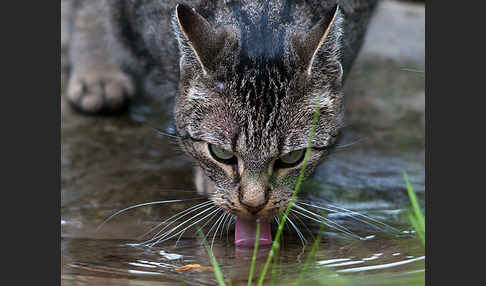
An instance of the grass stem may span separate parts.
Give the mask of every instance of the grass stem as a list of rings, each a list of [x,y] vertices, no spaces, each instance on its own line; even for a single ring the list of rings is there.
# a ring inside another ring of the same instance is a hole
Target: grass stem
[[[409,180],[408,176],[405,171],[403,174],[405,180],[406,186],[412,207],[412,212],[408,216],[411,223],[419,237],[423,245],[425,245],[425,221],[424,216],[421,211],[413,188]]]
[[[260,234],[260,223],[258,219],[257,221],[257,226],[256,237],[254,246],[252,259],[248,281],[248,286],[251,286],[253,278],[253,274],[256,261],[256,258],[258,250]]]
[[[219,286],[226,286],[223,274],[215,257],[214,254],[209,246],[201,229],[199,228],[198,227],[198,231],[201,238],[210,258],[211,263],[213,267],[213,270],[215,274]]]

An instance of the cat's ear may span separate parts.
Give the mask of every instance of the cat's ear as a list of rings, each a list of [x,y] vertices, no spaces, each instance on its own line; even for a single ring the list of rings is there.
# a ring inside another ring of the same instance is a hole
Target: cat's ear
[[[341,33],[341,24],[343,17],[338,5],[337,5],[332,9],[312,27],[311,31],[296,33],[291,38],[291,44],[292,46],[299,65],[308,75],[311,75],[313,66],[315,64],[317,55],[321,51],[327,51],[327,57],[334,57],[337,59],[339,53],[340,45],[339,41]]]
[[[228,31],[225,29],[214,29],[207,20],[191,8],[180,3],[176,8],[174,24],[179,43],[180,48],[182,55],[180,56],[191,60],[196,60],[205,75],[217,67],[217,59],[224,47],[226,40],[228,37]]]

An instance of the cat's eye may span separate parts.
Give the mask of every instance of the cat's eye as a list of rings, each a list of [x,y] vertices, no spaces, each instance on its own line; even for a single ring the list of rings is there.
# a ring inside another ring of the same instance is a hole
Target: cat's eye
[[[299,149],[301,150],[296,150],[288,153],[278,159],[275,166],[278,168],[289,168],[294,167],[301,163],[304,157],[305,153],[305,149]]]
[[[222,163],[227,164],[233,164],[237,163],[236,157],[234,155],[231,151],[223,149],[223,148],[208,143],[208,148],[211,155],[214,159]]]

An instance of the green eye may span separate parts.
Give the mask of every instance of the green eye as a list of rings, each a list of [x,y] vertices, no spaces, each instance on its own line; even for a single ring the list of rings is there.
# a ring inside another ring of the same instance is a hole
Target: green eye
[[[299,149],[301,150],[296,150],[289,153],[281,157],[277,160],[277,167],[282,168],[288,168],[293,167],[297,165],[301,162],[304,157],[305,153],[305,149]]]
[[[229,164],[233,164],[236,162],[236,158],[232,152],[216,146],[208,143],[208,148],[211,155],[214,159],[222,163]]]

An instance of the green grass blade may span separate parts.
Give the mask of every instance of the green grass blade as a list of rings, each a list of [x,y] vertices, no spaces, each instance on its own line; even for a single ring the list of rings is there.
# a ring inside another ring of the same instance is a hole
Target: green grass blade
[[[417,220],[414,215],[410,214],[409,214],[408,218],[419,237],[422,244],[423,245],[425,245],[425,235],[423,231],[422,232],[418,224]]]
[[[254,246],[252,259],[248,281],[248,286],[251,286],[253,278],[253,274],[256,261],[256,258],[258,250],[260,233],[260,223],[258,219],[257,221],[257,225],[256,238]]]
[[[263,269],[260,275],[257,286],[263,285],[263,282],[271,261],[276,252],[280,247],[280,237],[286,220],[297,195],[303,180],[308,159],[310,152],[312,141],[314,135],[318,117],[319,113],[319,104],[315,111],[310,134],[304,158],[303,163],[298,180],[288,206],[285,211],[280,222],[270,251]],[[320,102],[320,96],[317,101]]]
[[[419,228],[421,231],[425,231],[425,224],[424,217],[421,211],[414,191],[409,180],[408,176],[404,171],[404,178],[405,180],[408,193],[412,206],[415,217],[417,219]]]
[[[277,249],[275,254],[273,258],[270,282],[270,286],[273,286],[275,281],[275,278],[277,275],[278,261],[279,263],[278,257],[279,249]]]
[[[420,208],[419,204],[412,186],[409,180],[408,176],[405,171],[403,175],[405,180],[407,190],[412,207],[412,213],[410,213],[408,217],[412,225],[419,237],[423,245],[425,245],[425,220]]]
[[[219,285],[222,286],[226,286],[224,280],[224,276],[214,255],[214,254],[209,246],[201,229],[198,229],[199,234],[207,251],[210,258],[211,264],[212,264],[214,273]]]

